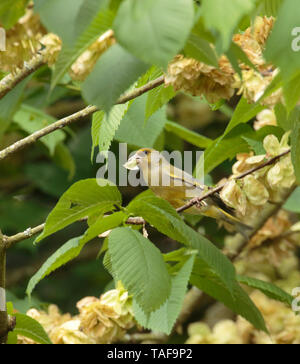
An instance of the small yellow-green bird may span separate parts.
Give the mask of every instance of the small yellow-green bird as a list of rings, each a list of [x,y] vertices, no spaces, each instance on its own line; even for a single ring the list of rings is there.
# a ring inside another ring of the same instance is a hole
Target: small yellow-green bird
[[[174,208],[178,208],[188,203],[191,198],[196,197],[200,197],[209,191],[209,187],[202,185],[194,178],[189,174],[180,169],[173,166],[163,157],[161,153],[153,149],[148,148],[144,148],[139,150],[125,163],[124,168],[131,170],[140,170],[143,178],[151,190],[158,196],[168,201]],[[247,230],[252,228],[242,222],[234,216],[234,209],[225,204],[218,194],[214,194],[200,203],[184,211],[191,214],[200,214],[220,220],[235,226],[236,230],[245,236]]]

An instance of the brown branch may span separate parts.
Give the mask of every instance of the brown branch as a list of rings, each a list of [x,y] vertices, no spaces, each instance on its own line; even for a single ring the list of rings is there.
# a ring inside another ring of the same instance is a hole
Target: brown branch
[[[43,231],[44,227],[45,227],[45,223],[33,228],[28,228],[26,231],[22,232],[10,237],[4,236],[3,237],[4,242],[6,249],[8,249],[17,243],[27,239]]]
[[[120,341],[120,343],[132,344],[135,343],[156,343],[156,344],[160,343],[164,343],[167,341],[168,337],[167,335],[160,333],[152,332],[148,332],[150,333],[141,333],[125,334],[125,335]]]
[[[6,343],[9,330],[9,326],[8,317],[6,309],[6,307],[2,307],[2,304],[6,305],[5,299],[6,298],[2,296],[3,294],[3,289],[5,293],[6,283],[6,249],[3,238],[2,232],[0,230],[0,290],[1,288],[0,295],[0,345]]]
[[[178,213],[182,212],[188,209],[206,199],[214,194],[219,192],[226,186],[228,182],[227,182],[223,184],[213,189],[212,189],[207,193],[200,197],[193,198],[190,202],[183,206],[177,209]],[[253,168],[234,178],[234,180],[239,180],[253,173],[273,164],[277,161],[282,157],[290,153],[290,149],[272,158],[258,166]]]
[[[0,152],[0,160],[4,159],[10,155],[34,143],[41,138],[55,131],[63,128],[87,116],[92,114],[99,109],[95,106],[90,105],[82,110],[60,120],[30,135],[25,138],[18,141]],[[141,87],[136,89],[129,93],[119,98],[116,104],[123,104],[140,96],[148,91],[153,89],[164,83],[164,75],[152,81]]]
[[[11,73],[5,77],[0,81],[0,99],[1,99],[6,95],[15,87],[28,76],[33,73],[42,66],[46,64],[45,63],[43,59],[43,56],[38,54],[28,62],[24,62],[24,64],[23,68],[19,70],[14,74]]]

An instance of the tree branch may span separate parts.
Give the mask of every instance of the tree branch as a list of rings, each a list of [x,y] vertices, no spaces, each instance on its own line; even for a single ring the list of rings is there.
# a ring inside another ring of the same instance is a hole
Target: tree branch
[[[214,194],[219,192],[226,186],[228,182],[225,183],[215,188],[210,190],[209,192],[204,195],[200,197],[193,198],[190,202],[183,206],[177,209],[178,213],[182,212],[197,204],[206,199]],[[234,180],[238,180],[242,179],[248,175],[249,175],[264,168],[273,164],[279,160],[282,157],[290,153],[290,149],[272,158],[258,166],[253,168],[234,178]]]
[[[14,74],[11,73],[5,77],[0,81],[0,100],[22,81],[28,76],[33,73],[42,66],[46,64],[45,63],[42,55],[38,54],[28,62],[24,62],[24,64],[23,68],[19,70]]]
[[[99,109],[95,106],[90,105],[82,110],[60,120],[30,135],[25,138],[18,141],[0,152],[0,160],[4,159],[10,155],[22,149],[27,146],[31,145],[44,136],[49,134],[55,131],[63,128],[87,116],[92,114]],[[164,83],[164,76],[162,76],[152,81],[141,87],[136,89],[129,93],[119,98],[116,104],[123,104],[131,100],[136,98],[150,90],[155,88]]]
[[[8,317],[6,309],[5,291],[6,285],[6,249],[3,238],[2,232],[0,230],[0,345],[6,343],[7,339],[7,335],[9,331],[9,328]]]

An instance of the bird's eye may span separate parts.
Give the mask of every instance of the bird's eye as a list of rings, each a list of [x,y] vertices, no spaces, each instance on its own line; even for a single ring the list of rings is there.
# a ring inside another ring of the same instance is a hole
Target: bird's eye
[[[149,151],[145,150],[144,153],[146,155],[150,154],[149,153]]]

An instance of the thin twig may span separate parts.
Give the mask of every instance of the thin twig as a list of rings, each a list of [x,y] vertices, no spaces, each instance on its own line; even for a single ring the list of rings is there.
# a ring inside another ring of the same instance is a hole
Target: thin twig
[[[30,135],[25,138],[18,141],[0,152],[0,160],[4,159],[10,155],[34,143],[41,138],[55,131],[63,128],[87,116],[92,114],[99,109],[95,106],[90,105],[82,110],[62,119],[57,121],[50,125]],[[119,98],[116,104],[123,104],[127,102],[140,96],[148,91],[153,89],[164,83],[164,76],[162,76],[152,81],[141,87],[136,89],[129,93]]]
[[[0,81],[0,99],[1,99],[6,95],[15,87],[28,76],[33,73],[42,66],[46,64],[45,63],[42,55],[39,54],[34,57],[28,62],[24,62],[24,64],[23,68],[19,70],[14,74],[11,73],[5,77]]]
[[[177,209],[178,213],[182,212],[188,209],[206,199],[211,196],[221,191],[228,183],[229,182],[227,182],[223,184],[213,189],[212,189],[207,193],[200,197],[196,197],[191,200],[185,205]],[[284,156],[290,153],[290,149],[272,158],[265,162],[260,165],[253,168],[234,178],[234,180],[238,180],[242,179],[248,175],[249,175],[264,168],[273,164],[279,159]]]

